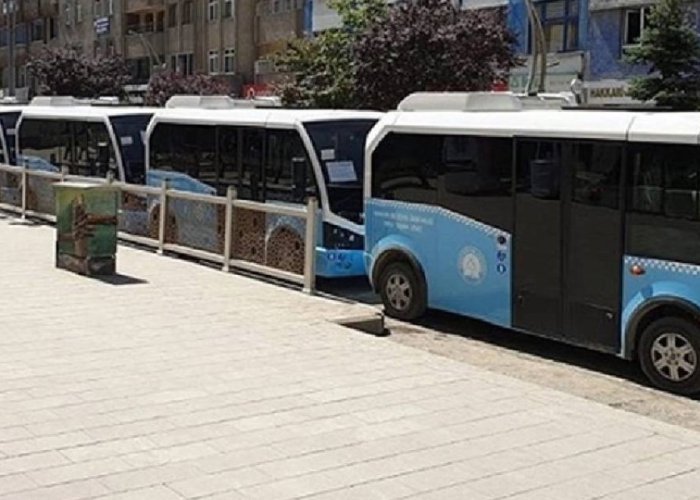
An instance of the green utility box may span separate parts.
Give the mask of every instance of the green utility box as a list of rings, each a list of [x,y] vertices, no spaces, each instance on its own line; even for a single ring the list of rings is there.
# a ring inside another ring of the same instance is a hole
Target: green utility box
[[[57,231],[56,252],[56,267],[89,276],[114,274],[116,270],[117,230],[119,195],[118,189],[108,184],[96,184],[84,182],[63,182],[54,184],[56,205],[56,227]]]

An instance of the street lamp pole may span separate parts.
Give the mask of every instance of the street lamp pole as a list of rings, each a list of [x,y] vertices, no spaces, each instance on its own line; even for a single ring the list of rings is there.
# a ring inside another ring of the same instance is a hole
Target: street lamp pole
[[[15,60],[15,37],[16,15],[17,6],[15,0],[5,0],[3,7],[3,11],[8,21],[8,62],[9,84],[9,95],[14,97],[15,93],[16,79]]]
[[[526,91],[527,95],[532,95],[536,93],[533,88],[534,84],[538,58],[540,58],[540,71],[537,92],[545,92],[545,85],[547,62],[547,49],[543,26],[540,17],[532,0],[524,0],[527,11],[531,35],[532,33],[532,62],[529,73]]]

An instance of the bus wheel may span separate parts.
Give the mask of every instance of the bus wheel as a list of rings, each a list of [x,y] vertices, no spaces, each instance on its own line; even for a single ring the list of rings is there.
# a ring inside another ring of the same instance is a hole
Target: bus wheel
[[[639,344],[639,358],[642,369],[646,375],[654,385],[668,391],[680,394],[688,395],[700,393],[700,329],[692,322],[679,317],[665,317],[652,322],[643,332]]]
[[[422,280],[411,266],[403,262],[395,262],[388,265],[382,270],[378,283],[381,297],[386,311],[390,316],[405,320],[412,320],[422,316],[426,308],[426,290]]]

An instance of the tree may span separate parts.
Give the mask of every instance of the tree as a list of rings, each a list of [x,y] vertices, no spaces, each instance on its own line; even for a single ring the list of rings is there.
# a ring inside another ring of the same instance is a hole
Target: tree
[[[110,56],[91,58],[73,49],[45,49],[38,55],[31,58],[27,64],[27,70],[29,74],[37,83],[37,90],[40,95],[67,95],[79,98],[94,98],[102,96],[117,96],[122,97],[124,93],[123,86],[130,81],[130,73],[123,59],[118,56]]]
[[[378,109],[393,109],[407,95],[416,91],[467,91],[490,90],[495,81],[505,79],[510,69],[519,63],[514,51],[515,38],[506,26],[502,14],[483,10],[460,10],[449,0],[413,0],[398,4],[391,8],[387,17],[375,23],[357,39],[354,48],[356,71],[356,90],[362,97],[362,106]]]
[[[354,45],[358,37],[373,23],[385,16],[387,9],[385,0],[335,0],[329,5],[336,10],[341,18],[341,27],[325,30],[313,38],[294,40],[288,44],[287,50],[274,59],[277,65],[290,76],[276,87],[285,104],[302,107],[343,108],[351,108],[360,106],[355,87],[355,71],[356,63],[353,52]]]
[[[211,76],[199,74],[185,76],[178,72],[166,71],[153,75],[149,83],[147,92],[143,102],[147,105],[158,106],[163,106],[169,98],[175,95],[228,95],[230,92],[230,85],[226,82]]]
[[[654,101],[661,106],[668,106],[678,109],[698,109],[700,105],[700,41],[695,30],[688,21],[686,16],[687,12],[682,0],[661,0],[650,12],[647,25],[640,39],[640,44],[628,51],[627,60],[634,64],[646,64],[650,66],[648,76],[633,80],[629,93],[631,97],[643,101]]]

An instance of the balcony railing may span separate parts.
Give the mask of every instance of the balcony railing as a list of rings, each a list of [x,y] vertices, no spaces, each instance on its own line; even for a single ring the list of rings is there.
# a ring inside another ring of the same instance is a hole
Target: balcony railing
[[[125,5],[125,13],[134,13],[148,11],[163,10],[165,7],[165,0],[126,0]]]

